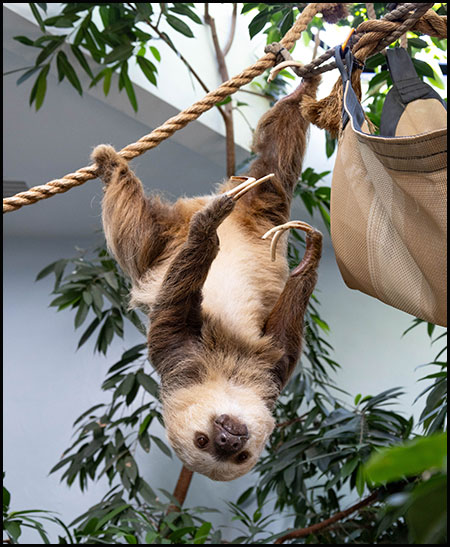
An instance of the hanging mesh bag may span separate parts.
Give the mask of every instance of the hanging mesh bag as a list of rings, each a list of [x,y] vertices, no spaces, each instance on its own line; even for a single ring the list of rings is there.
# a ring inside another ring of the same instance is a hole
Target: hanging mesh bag
[[[446,326],[447,300],[446,213],[447,191],[447,125],[445,104],[434,90],[419,79],[407,51],[402,48],[387,49],[386,57],[393,85],[386,97],[381,118],[380,135],[370,133],[361,105],[351,86],[352,54],[347,50],[344,55],[338,47],[335,56],[342,75],[344,88],[342,129],[339,138],[337,157],[333,173],[331,196],[331,235],[339,269],[347,286],[372,296],[390,305],[431,323]]]

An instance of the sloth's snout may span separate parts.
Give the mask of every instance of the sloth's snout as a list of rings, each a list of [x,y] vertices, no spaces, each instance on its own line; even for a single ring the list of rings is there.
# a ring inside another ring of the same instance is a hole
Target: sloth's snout
[[[248,429],[246,425],[241,423],[234,418],[233,418],[225,414],[218,417],[214,422],[214,443],[216,450],[219,454],[228,455],[236,453],[241,450],[248,440]]]

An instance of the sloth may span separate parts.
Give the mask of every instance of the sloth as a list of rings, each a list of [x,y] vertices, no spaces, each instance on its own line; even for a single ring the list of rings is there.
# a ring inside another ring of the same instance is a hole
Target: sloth
[[[257,461],[275,425],[272,412],[277,399],[293,372],[301,352],[304,313],[316,282],[322,243],[321,232],[300,221],[293,224],[305,232],[306,249],[301,263],[290,272],[287,260],[287,236],[293,191],[301,171],[308,125],[301,113],[302,96],[315,96],[318,79],[304,80],[294,92],[278,101],[259,121],[253,143],[254,159],[246,176],[231,177],[220,185],[214,194],[191,198],[180,198],[172,204],[157,194],[145,196],[142,184],[122,157],[109,144],[95,147],[92,157],[104,185],[102,219],[108,247],[132,282],[130,305],[145,307],[149,317],[148,343],[149,359],[159,375],[163,417],[169,442],[186,467],[218,481],[233,480],[250,471]],[[279,239],[282,250],[272,259],[269,246]]]

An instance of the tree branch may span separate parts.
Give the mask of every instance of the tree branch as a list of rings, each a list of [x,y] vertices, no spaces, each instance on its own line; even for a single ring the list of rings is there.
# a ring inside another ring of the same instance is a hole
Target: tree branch
[[[182,506],[184,502],[193,476],[193,472],[189,470],[183,465],[176,485],[174,490],[173,495],[179,503],[180,507]],[[176,511],[179,509],[176,505],[170,505],[167,512],[171,512]]]
[[[226,134],[227,171],[227,176],[229,177],[235,174],[235,156],[234,133],[233,115],[231,102],[224,105],[225,111],[225,116],[224,118]],[[229,80],[229,75],[225,61],[225,57],[224,53],[220,47],[214,17],[213,19],[209,13],[209,4],[205,2],[205,23],[209,25],[211,29],[211,33],[214,47],[218,64],[219,72],[223,82]],[[234,36],[234,30],[230,37],[232,39]],[[227,48],[231,47],[230,39]]]
[[[277,539],[273,544],[283,544],[286,540],[301,538],[318,532],[326,528],[332,524],[347,517],[352,513],[374,503],[378,498],[379,490],[376,490],[370,495],[368,497],[345,510],[337,513],[331,517],[321,522],[302,529],[295,530]]]

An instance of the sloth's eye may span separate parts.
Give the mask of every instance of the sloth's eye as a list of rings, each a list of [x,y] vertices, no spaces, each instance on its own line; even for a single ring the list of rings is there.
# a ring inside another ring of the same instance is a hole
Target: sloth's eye
[[[201,434],[196,436],[195,441],[196,446],[200,448],[205,448],[207,445],[209,441],[208,437],[205,435]]]
[[[245,461],[249,458],[249,453],[247,452],[242,452],[237,456],[236,461],[237,459],[237,463],[241,463]]]

